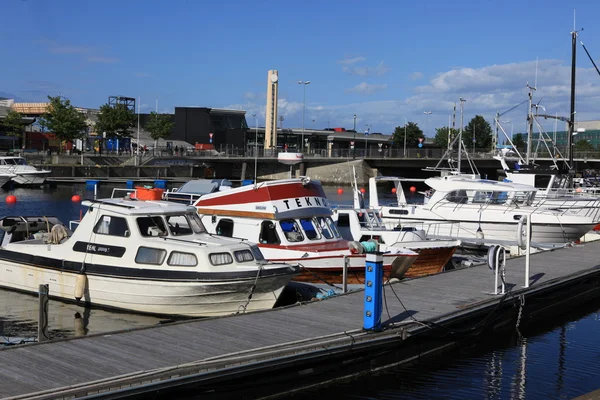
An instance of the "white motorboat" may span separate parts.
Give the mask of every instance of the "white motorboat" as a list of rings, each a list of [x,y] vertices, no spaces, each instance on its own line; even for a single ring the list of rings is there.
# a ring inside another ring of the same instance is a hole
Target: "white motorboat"
[[[501,162],[502,172],[506,175],[506,179],[511,182],[533,186],[538,188],[532,206],[555,209],[576,211],[578,214],[592,217],[596,222],[600,222],[600,199],[582,188],[573,188],[573,176],[556,168],[550,169],[543,169],[525,165],[515,162],[514,169],[510,167],[505,156],[501,154],[493,157]]]
[[[22,185],[42,185],[51,171],[38,169],[34,166],[28,165],[24,158],[15,156],[0,156],[0,173],[6,173],[16,175],[11,179],[16,183]]]
[[[365,266],[365,247],[370,245],[351,242],[342,238],[331,217],[332,211],[320,182],[306,177],[271,181],[201,195],[189,194],[191,203],[195,205],[207,230],[218,235],[242,238],[257,243],[267,260],[282,262],[299,263],[303,268],[303,272],[293,280],[314,283],[342,283],[344,266],[348,268],[347,283],[363,283]],[[401,277],[416,259],[418,254],[406,248],[395,248],[384,256],[384,270],[393,271],[394,276]],[[184,192],[165,193],[165,200],[174,195],[179,200]]]
[[[195,317],[220,315],[272,308],[286,285],[298,272],[298,267],[282,263],[267,263],[257,245],[236,239],[215,236],[207,233],[193,207],[164,201],[140,201],[128,199],[109,199],[83,202],[89,208],[74,233],[65,228],[58,219],[40,216],[30,217],[5,217],[0,220],[0,228],[5,231],[0,248],[0,286],[37,294],[40,284],[48,284],[50,295],[60,299],[81,301],[95,305],[144,313]]]
[[[484,240],[488,243],[496,241],[517,243],[522,240],[525,218],[531,218],[532,234],[530,241],[541,244],[563,244],[577,240],[596,225],[593,218],[580,215],[572,211],[544,209],[532,205],[537,189],[531,186],[513,183],[471,179],[459,176],[430,177],[423,182],[431,188],[424,193],[424,200],[422,204],[407,204],[401,183],[402,178],[384,177],[369,178],[370,206],[379,211],[384,222],[396,225],[425,223],[428,227],[427,234],[436,236],[473,239],[475,242]],[[380,205],[377,195],[377,185],[378,181],[394,181],[398,204]]]

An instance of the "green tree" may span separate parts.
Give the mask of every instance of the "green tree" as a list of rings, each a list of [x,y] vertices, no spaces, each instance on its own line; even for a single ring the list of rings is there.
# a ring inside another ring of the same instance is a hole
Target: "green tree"
[[[584,152],[596,151],[597,150],[589,141],[584,139],[585,140],[578,140],[574,145],[574,149],[575,151]]]
[[[476,148],[483,149],[490,149],[492,142],[492,129],[489,123],[481,115],[477,115],[471,119],[463,131],[463,141],[467,147],[472,147],[474,142]]]
[[[417,124],[409,121],[405,126],[397,126],[393,134],[393,141],[401,147],[404,145],[404,137],[406,131],[406,144],[407,148],[413,147],[417,147],[419,143],[419,138],[424,138],[423,131],[419,128]]]
[[[526,151],[526,143],[522,133],[517,133],[517,134],[513,136],[512,141],[514,145],[520,153]]]
[[[13,136],[13,149],[15,148],[15,140],[14,138],[18,138],[22,137],[24,131],[24,127],[21,114],[11,109],[2,121],[3,130],[5,131],[7,136]]]
[[[106,134],[106,138],[123,138],[130,137],[132,133],[130,129],[136,124],[136,117],[133,111],[127,108],[127,106],[123,104],[117,104],[114,108],[108,104],[105,104],[100,107],[100,113],[98,114],[95,131],[99,133]]]
[[[41,125],[47,128],[49,132],[53,132],[61,142],[73,142],[75,139],[82,138],[85,134],[88,127],[85,116],[79,111],[71,105],[70,100],[59,96],[54,97],[48,96],[50,103],[45,114],[41,117]]]
[[[172,131],[175,124],[169,114],[159,114],[155,112],[151,112],[148,121],[145,126],[145,130],[149,131],[151,137],[155,142],[154,148],[156,152],[158,138],[159,139],[165,139],[169,137]]]
[[[450,131],[450,142],[452,142],[458,133],[457,129],[446,127],[436,128],[436,134],[434,138],[434,144],[439,147],[443,148],[447,148],[448,144],[448,134]]]

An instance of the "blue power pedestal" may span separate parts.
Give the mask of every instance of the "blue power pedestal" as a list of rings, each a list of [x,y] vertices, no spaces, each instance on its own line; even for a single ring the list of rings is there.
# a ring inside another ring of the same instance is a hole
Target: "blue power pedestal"
[[[379,330],[381,327],[382,301],[383,291],[383,253],[379,252],[374,252],[366,254],[365,285],[365,295],[363,328],[366,330]]]

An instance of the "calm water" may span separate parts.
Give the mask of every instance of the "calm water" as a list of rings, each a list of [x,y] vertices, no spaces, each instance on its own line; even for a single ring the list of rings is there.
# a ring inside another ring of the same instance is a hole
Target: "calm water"
[[[552,325],[524,333],[523,339],[508,336],[490,341],[481,337],[478,344],[470,348],[423,360],[417,365],[393,369],[318,389],[306,391],[287,398],[302,399],[319,397],[361,399],[568,399],[600,388],[600,302],[575,310],[567,316],[557,318]],[[70,337],[154,325],[165,322],[158,318],[88,308],[51,300],[49,307],[49,332],[51,338]],[[79,218],[81,206],[69,200],[74,193],[90,199],[94,193],[86,192],[84,186],[61,186],[56,189],[18,189],[12,192],[19,199],[16,205],[6,205],[3,201],[8,192],[0,192],[0,216],[30,214],[55,216],[66,222]],[[0,289],[0,337],[5,341],[25,337],[35,337],[37,330],[37,297]],[[351,203],[350,189],[346,187],[342,195],[337,194],[337,187],[327,187],[326,192],[332,203]],[[110,195],[110,188],[100,188],[99,197]],[[392,202],[394,197],[389,191],[379,194]]]

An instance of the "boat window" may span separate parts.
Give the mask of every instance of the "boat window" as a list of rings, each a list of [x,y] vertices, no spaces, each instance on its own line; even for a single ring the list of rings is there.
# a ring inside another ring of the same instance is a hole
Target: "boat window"
[[[168,265],[173,266],[197,266],[197,259],[196,255],[192,253],[188,253],[172,251],[167,262]]]
[[[235,251],[234,254],[235,258],[238,263],[247,262],[253,261],[254,259],[252,252],[249,250],[242,250],[238,251]]]
[[[172,236],[178,236],[189,235],[193,233],[192,229],[190,227],[188,219],[183,215],[177,215],[173,216],[167,216],[166,218],[167,224]]]
[[[563,189],[568,188],[570,184],[569,180],[569,176],[565,175],[557,175],[554,180],[552,186],[552,188],[557,189]]]
[[[327,239],[332,239],[333,235],[329,226],[325,218],[323,217],[316,217],[315,220],[318,227],[323,236]]]
[[[113,236],[128,237],[130,233],[127,223],[125,218],[112,216],[103,215],[98,221],[93,229],[93,233]]]
[[[453,191],[449,192],[446,196],[447,201],[455,203],[463,204],[467,203],[468,199],[468,198],[467,194],[465,190],[456,190],[458,191]]]
[[[163,219],[159,216],[149,216],[145,217],[138,217],[136,220],[141,235],[145,237],[154,236],[167,236],[167,231]]]
[[[341,213],[338,216],[337,226],[340,227],[348,227],[350,226],[349,215]]]
[[[534,178],[534,186],[539,189],[547,189],[551,179],[552,175],[540,175],[536,174]],[[553,185],[553,187],[558,187],[554,185]],[[556,185],[556,180],[554,182]]]
[[[362,212],[356,212],[357,217],[359,222],[359,224],[361,227],[365,227],[367,226],[364,213]]]
[[[163,263],[167,253],[166,250],[162,249],[146,247],[139,247],[135,258],[135,262],[141,264],[145,264],[160,265]]]
[[[261,222],[261,229],[259,237],[259,242],[262,244],[280,244],[280,240],[276,231],[275,223],[269,220]]]
[[[189,225],[195,233],[205,233],[206,229],[200,218],[197,213],[193,212],[195,213],[187,214]]]
[[[326,221],[330,229],[333,233],[335,237],[340,238],[341,236],[341,235],[336,226],[334,222],[331,218],[332,217],[328,217],[327,216]]]
[[[251,250],[256,261],[265,261],[264,257],[259,247],[255,245],[253,246],[251,246]]]
[[[286,238],[290,242],[300,242],[304,240],[304,237],[300,228],[295,220],[281,220],[280,223],[281,228]]]
[[[518,205],[531,205],[532,200],[535,193],[533,192],[515,192],[515,193],[512,199],[513,204]]]
[[[216,234],[222,236],[229,237],[233,237],[233,233],[234,223],[231,219],[221,219],[218,223],[216,227]]]
[[[486,203],[492,198],[493,192],[489,191],[478,191],[474,194],[472,203]]]
[[[393,208],[389,210],[390,215],[391,214],[404,215],[408,215],[409,213],[409,211],[404,209],[393,209]]]
[[[229,264],[233,263],[233,259],[230,253],[224,252],[222,253],[213,253],[209,255],[209,259],[212,265],[216,266]]]
[[[313,240],[320,239],[320,236],[321,237],[314,224],[312,218],[300,218],[300,223],[302,227],[305,232],[307,237],[309,240]]]

